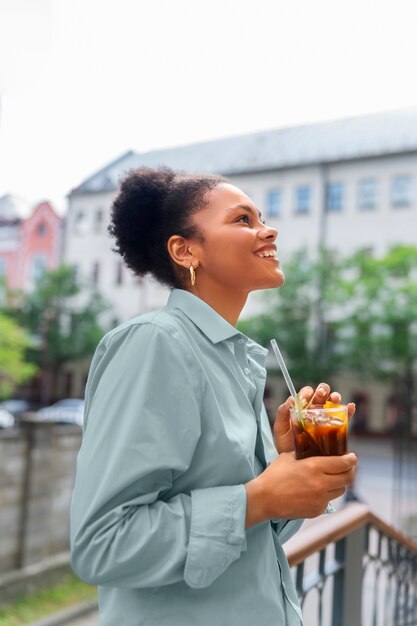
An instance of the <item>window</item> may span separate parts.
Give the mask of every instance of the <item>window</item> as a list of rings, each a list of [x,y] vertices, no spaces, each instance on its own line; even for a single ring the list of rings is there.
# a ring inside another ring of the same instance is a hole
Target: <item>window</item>
[[[116,269],[116,285],[121,285],[123,282],[123,266],[122,262],[117,262]]]
[[[103,210],[99,209],[97,209],[95,215],[95,231],[96,233],[100,233],[102,229],[103,220],[104,216]]]
[[[74,232],[77,234],[81,234],[85,232],[87,223],[86,222],[86,215],[83,210],[79,210],[76,215],[75,217],[74,224]]]
[[[42,236],[46,234],[47,228],[46,224],[42,222],[43,223],[38,224],[36,231],[39,236]]]
[[[377,181],[374,179],[366,179],[359,181],[358,192],[358,205],[360,210],[366,210],[375,209],[377,205]]]
[[[340,212],[343,208],[343,185],[340,183],[328,183],[326,191],[326,207],[327,211],[332,212]]]
[[[278,217],[281,212],[281,191],[278,189],[273,189],[268,192],[267,197],[267,217]]]
[[[406,207],[411,205],[411,176],[397,176],[393,178],[391,192],[392,207]]]
[[[30,279],[32,283],[36,283],[37,281],[41,279],[47,268],[47,259],[45,255],[41,254],[37,254],[32,257],[29,268]]]
[[[92,283],[94,287],[97,287],[98,286],[100,270],[100,266],[98,262],[94,262],[93,264],[92,275]]]
[[[310,210],[310,186],[297,186],[295,193],[295,212],[298,214],[307,214]]]

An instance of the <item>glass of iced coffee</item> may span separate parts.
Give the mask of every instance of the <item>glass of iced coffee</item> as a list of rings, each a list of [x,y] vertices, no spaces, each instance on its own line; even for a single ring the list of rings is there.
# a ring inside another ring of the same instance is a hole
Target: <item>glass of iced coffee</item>
[[[292,408],[290,413],[295,445],[296,459],[302,459],[314,456],[344,455],[347,451],[348,410],[346,405],[338,405],[326,406],[332,402],[325,405],[311,405],[302,409],[296,406]]]

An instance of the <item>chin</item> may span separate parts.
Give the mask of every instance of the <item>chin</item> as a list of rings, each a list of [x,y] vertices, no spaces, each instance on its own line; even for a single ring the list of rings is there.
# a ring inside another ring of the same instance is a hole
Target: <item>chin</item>
[[[284,273],[280,270],[279,269],[277,273],[271,281],[272,284],[268,287],[266,288],[277,288],[282,286],[285,282],[285,277]]]
[[[283,270],[279,270],[278,273],[277,280],[278,278],[280,282],[278,286],[280,286],[284,284],[285,282],[285,274],[281,271]]]
[[[285,275],[280,270],[276,275],[270,278],[266,281],[264,281],[257,286],[250,291],[254,291],[268,289],[276,289],[284,285],[285,281]]]

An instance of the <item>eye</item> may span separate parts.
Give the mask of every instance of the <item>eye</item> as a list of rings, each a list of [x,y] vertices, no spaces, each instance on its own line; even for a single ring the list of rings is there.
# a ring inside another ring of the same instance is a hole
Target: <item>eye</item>
[[[250,220],[249,215],[245,214],[244,214],[240,216],[239,216],[236,221],[238,222],[242,222],[249,223]]]

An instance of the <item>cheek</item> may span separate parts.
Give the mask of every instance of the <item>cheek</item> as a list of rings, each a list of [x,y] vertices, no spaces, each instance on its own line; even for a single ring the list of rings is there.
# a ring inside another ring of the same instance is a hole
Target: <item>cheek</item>
[[[208,251],[205,256],[205,272],[217,281],[226,284],[234,284],[237,278],[241,274],[245,274],[249,264],[243,257],[242,253],[235,250],[225,243],[223,246],[215,246],[212,250]]]
[[[242,228],[240,232],[227,233],[217,231],[215,237],[206,235],[204,246],[202,261],[205,271],[223,281],[230,282],[229,279],[233,282],[239,274],[246,275],[251,275],[259,269],[258,265],[259,261],[253,254],[253,250],[255,246],[255,242],[253,234],[247,229]]]

